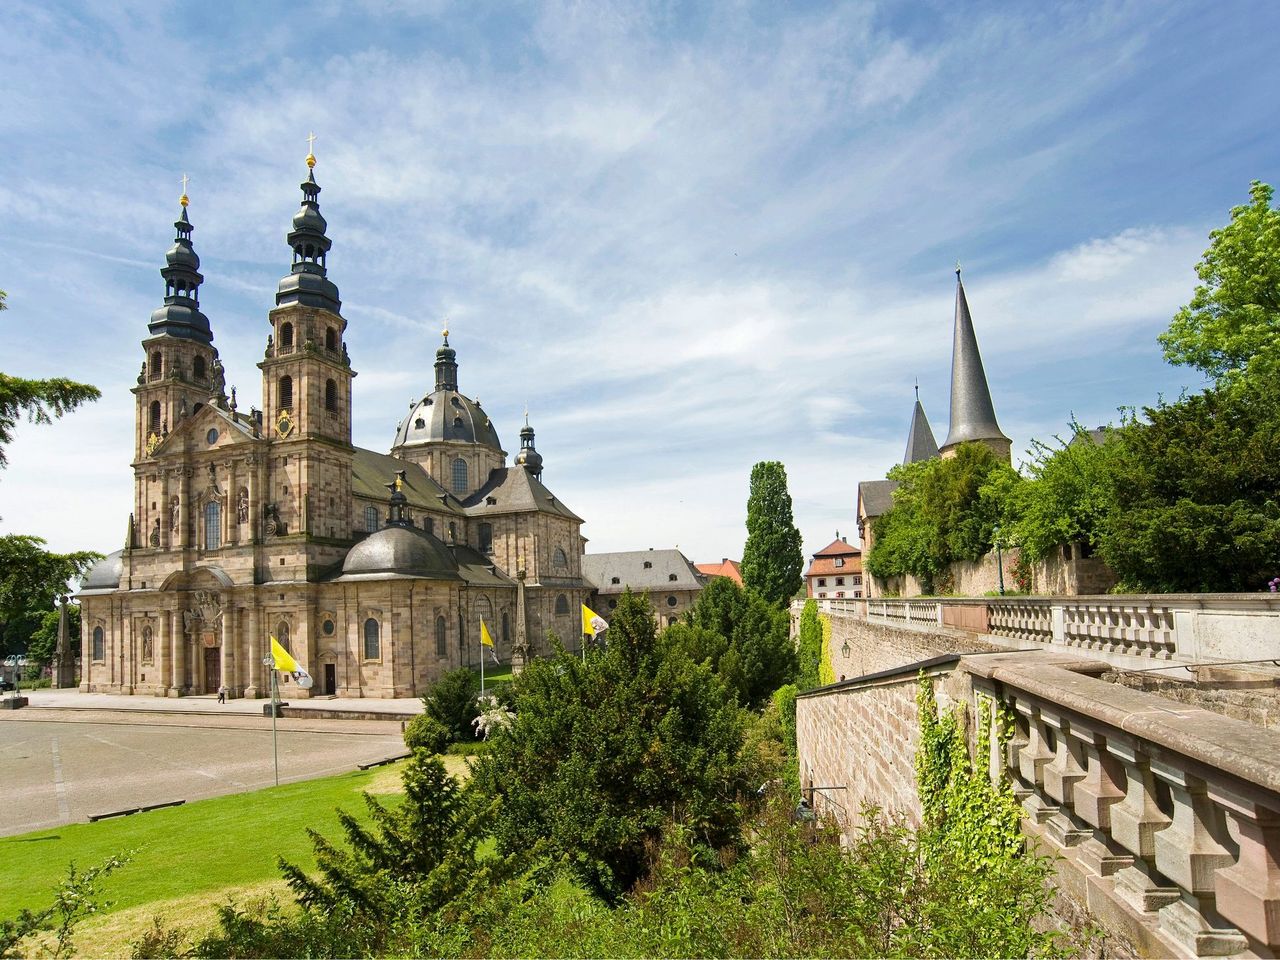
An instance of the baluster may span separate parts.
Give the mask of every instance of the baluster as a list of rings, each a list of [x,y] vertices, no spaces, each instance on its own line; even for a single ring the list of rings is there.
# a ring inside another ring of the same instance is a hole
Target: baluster
[[[1235,858],[1225,845],[1229,842],[1224,811],[1209,799],[1205,782],[1165,762],[1151,760],[1152,773],[1169,786],[1174,808],[1171,825],[1155,835],[1156,865],[1159,871],[1182,888],[1182,898],[1160,910],[1160,925],[1162,932],[1184,945],[1197,956],[1222,956],[1245,949],[1248,941],[1234,927],[1213,927],[1216,892],[1215,874],[1219,869],[1233,865]]]
[[[1044,725],[1038,705],[1019,700],[1015,708],[1027,719],[1028,731],[1028,743],[1017,753],[1017,764],[1021,779],[1033,790],[1023,803],[1024,810],[1034,823],[1044,823],[1057,811],[1057,807],[1047,802],[1041,791],[1043,787],[1043,769],[1056,755],[1048,746]]]
[[[1210,798],[1224,808],[1239,846],[1239,855],[1235,865],[1216,872],[1214,876],[1216,903],[1219,912],[1251,937],[1267,945],[1274,952],[1280,952],[1280,813],[1223,790],[1210,787]]]
[[[1164,906],[1178,900],[1180,894],[1177,888],[1157,879],[1155,867],[1155,836],[1172,822],[1160,809],[1155,799],[1155,785],[1148,758],[1127,738],[1113,735],[1106,740],[1106,748],[1109,755],[1121,764],[1125,775],[1125,796],[1121,801],[1108,807],[1112,840],[1135,857],[1133,864],[1118,871],[1116,881],[1116,893],[1141,912],[1153,914]]]
[[[1081,750],[1078,740],[1070,736],[1070,724],[1062,717],[1041,711],[1041,719],[1046,728],[1054,731],[1054,758],[1043,767],[1044,792],[1063,806],[1047,823],[1047,832],[1054,840],[1066,847],[1078,846],[1092,835],[1072,814],[1074,786],[1086,776],[1081,761]]]
[[[1078,722],[1072,722],[1069,732],[1078,742],[1086,775],[1073,786],[1073,813],[1085,823],[1095,828],[1098,834],[1080,846],[1080,863],[1101,876],[1107,877],[1134,863],[1134,857],[1120,852],[1119,845],[1110,839],[1111,822],[1110,809],[1125,797],[1123,765],[1105,749],[1106,737]]]

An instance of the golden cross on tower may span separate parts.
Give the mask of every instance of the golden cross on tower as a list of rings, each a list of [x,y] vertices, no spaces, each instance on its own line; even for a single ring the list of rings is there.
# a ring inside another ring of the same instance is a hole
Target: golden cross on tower
[[[181,179],[182,185],[182,194],[180,197],[180,203],[184,208],[189,204],[189,198],[187,194],[187,187],[190,178],[184,173]]]
[[[306,160],[307,165],[313,169],[316,163],[316,158],[314,154],[314,143],[317,138],[313,132],[310,132],[307,138],[309,150]]]

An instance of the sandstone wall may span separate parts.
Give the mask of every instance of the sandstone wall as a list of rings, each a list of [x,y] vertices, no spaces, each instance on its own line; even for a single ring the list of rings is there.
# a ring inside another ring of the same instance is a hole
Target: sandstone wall
[[[993,651],[1006,648],[978,639],[964,630],[936,627],[926,630],[909,626],[872,623],[850,616],[831,616],[832,633],[830,657],[835,677],[846,680],[891,669],[946,654]]]

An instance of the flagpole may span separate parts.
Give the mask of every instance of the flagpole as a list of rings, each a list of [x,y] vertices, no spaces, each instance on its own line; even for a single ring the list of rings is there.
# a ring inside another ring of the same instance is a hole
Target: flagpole
[[[279,786],[278,746],[277,733],[278,694],[277,677],[277,672],[273,667],[271,675],[272,699],[271,703],[274,769],[275,773],[275,785]]]
[[[483,697],[484,691],[484,666],[485,656],[483,651],[484,647],[483,642],[481,645],[482,648],[480,652],[480,664],[481,694]],[[482,622],[482,630],[483,628],[483,620]]]

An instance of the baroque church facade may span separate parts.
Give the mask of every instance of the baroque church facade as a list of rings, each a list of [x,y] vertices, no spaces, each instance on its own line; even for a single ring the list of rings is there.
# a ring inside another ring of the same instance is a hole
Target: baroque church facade
[[[200,262],[193,248],[185,193],[173,247],[166,254],[164,304],[151,316],[135,393],[134,497],[125,546],[92,568],[79,592],[84,640],[81,690],[171,696],[212,693],[225,684],[232,697],[266,697],[270,680],[263,661],[274,635],[309,669],[316,683],[309,692],[285,687],[288,696],[408,697],[420,695],[442,672],[479,662],[481,617],[495,641],[497,656],[517,663],[542,651],[549,631],[574,648],[580,640],[579,607],[589,593],[582,574],[582,520],[542,484],[542,464],[527,417],[511,467],[492,421],[477,401],[459,392],[458,359],[446,331],[434,361],[434,379],[401,422],[387,455],[352,444],[351,401],[355,372],[347,351],[339,291],[326,272],[331,241],[319,206],[312,154],[301,202],[287,237],[293,264],[278,286],[261,363],[262,407],[243,411],[227,383],[208,318],[199,309]]]

